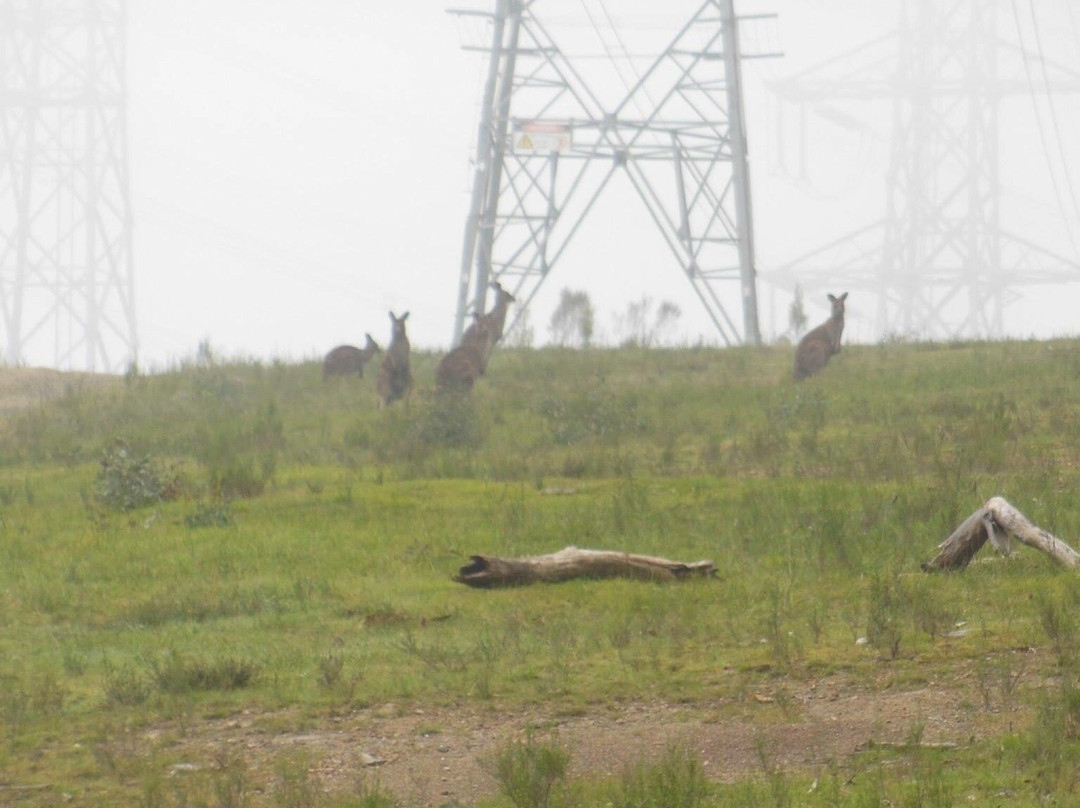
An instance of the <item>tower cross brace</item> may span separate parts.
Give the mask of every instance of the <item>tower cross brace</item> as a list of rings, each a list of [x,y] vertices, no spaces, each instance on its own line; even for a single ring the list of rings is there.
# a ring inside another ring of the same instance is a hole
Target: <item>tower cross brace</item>
[[[967,336],[1001,337],[1004,331],[1004,307],[1019,297],[1019,286],[1080,280],[1080,265],[1001,227],[998,136],[1001,98],[1030,90],[1027,84],[1002,75],[1001,54],[1009,51],[999,38],[997,0],[902,0],[897,34],[842,55],[802,75],[773,86],[782,99],[799,105],[880,98],[892,101],[892,138],[884,217],[768,272],[768,281],[784,287],[866,291],[877,295],[875,324],[879,334],[936,338]],[[1054,87],[1057,91],[1080,92],[1078,77],[1055,65]],[[880,52],[888,46],[895,49],[883,59]]]
[[[537,0],[496,0],[495,12],[453,11],[489,19],[492,28],[470,199],[461,258],[453,342],[458,343],[469,313],[483,312],[489,281],[497,280],[512,292],[525,310],[560,259],[599,198],[618,172],[626,175],[725,344],[760,342],[749,169],[742,97],[739,38],[733,0],[706,0],[616,106],[607,109],[534,12]],[[741,330],[728,310],[741,308]],[[738,305],[732,305],[731,287],[737,289]]]
[[[59,368],[116,372],[135,361],[137,348],[132,255],[132,227],[127,146],[125,56],[126,0],[0,0],[0,317],[6,362],[13,364],[45,364]]]

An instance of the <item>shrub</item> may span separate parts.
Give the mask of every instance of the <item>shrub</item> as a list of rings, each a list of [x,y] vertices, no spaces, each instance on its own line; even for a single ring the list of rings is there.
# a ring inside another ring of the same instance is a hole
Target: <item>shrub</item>
[[[476,448],[482,444],[483,436],[471,397],[467,395],[442,395],[435,400],[430,410],[421,414],[416,435],[418,440],[422,445],[435,447]]]
[[[660,762],[650,765],[641,764],[625,774],[612,786],[609,803],[614,808],[694,808],[705,805],[709,789],[699,757],[682,750],[670,748]]]
[[[550,803],[555,785],[565,780],[569,754],[555,742],[545,743],[537,742],[530,732],[523,741],[513,741],[496,751],[490,765],[491,774],[498,782],[502,792],[516,808],[546,808]]]
[[[223,499],[248,498],[260,495],[276,474],[279,454],[284,447],[284,426],[277,405],[271,400],[263,406],[250,426],[240,419],[228,418],[205,427],[193,442],[197,459],[208,471],[210,489],[213,495]]]
[[[180,694],[195,691],[228,690],[242,689],[252,684],[258,672],[258,665],[252,661],[228,657],[212,660],[188,660],[173,650],[164,661],[153,660],[150,664],[154,681],[160,691],[171,694]]]
[[[560,446],[572,446],[591,438],[603,442],[615,442],[627,436],[643,432],[646,424],[639,412],[637,399],[629,395],[617,396],[604,386],[599,384],[591,389],[566,397],[545,397],[537,407],[537,412],[545,421],[553,442]]]
[[[175,497],[179,486],[178,476],[161,468],[149,455],[135,455],[124,441],[118,441],[105,449],[101,458],[95,484],[95,498],[106,507],[117,510],[129,511]]]
[[[867,638],[871,646],[888,653],[891,660],[898,656],[902,636],[901,627],[902,617],[906,610],[905,598],[893,579],[875,575],[871,581],[868,597],[868,605]]]
[[[106,662],[105,673],[105,694],[106,702],[111,705],[134,706],[144,703],[149,696],[150,690],[148,682],[131,667],[126,665],[116,668]]]
[[[209,487],[212,494],[223,499],[234,498],[250,498],[258,496],[265,490],[269,477],[255,468],[254,460],[250,457],[234,457],[220,465],[216,465],[210,468]]]
[[[185,517],[184,522],[185,526],[191,529],[214,527],[225,527],[232,523],[232,518],[228,502],[213,504],[201,502],[197,504],[194,512]]]

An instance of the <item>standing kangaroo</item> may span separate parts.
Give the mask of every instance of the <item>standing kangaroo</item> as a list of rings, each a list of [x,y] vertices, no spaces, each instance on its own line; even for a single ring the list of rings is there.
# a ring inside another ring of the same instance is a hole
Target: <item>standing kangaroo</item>
[[[389,312],[392,323],[392,337],[379,371],[377,382],[377,390],[382,408],[405,396],[411,387],[412,381],[410,366],[410,344],[406,334],[405,322],[409,315],[406,311],[400,318]]]
[[[496,300],[492,308],[485,314],[479,316],[476,321],[463,333],[460,346],[470,343],[481,345],[481,354],[480,375],[484,373],[491,354],[496,344],[503,335],[509,304],[515,301],[514,295],[503,289],[496,280],[490,284],[496,293]],[[482,323],[487,334],[481,339],[477,330]]]
[[[488,326],[482,317],[475,322],[463,336],[461,343],[443,357],[436,369],[436,391],[440,393],[451,392],[469,392],[483,371],[483,351],[488,339]]]
[[[325,357],[322,368],[322,374],[324,380],[332,376],[343,376],[355,374],[362,378],[364,366],[381,350],[370,334],[365,334],[366,344],[364,350],[351,345],[343,345],[333,348]]]
[[[794,380],[799,381],[820,372],[832,356],[841,350],[841,337],[844,326],[845,301],[848,293],[846,292],[838,297],[828,294],[832,309],[830,318],[806,334],[798,344],[795,354],[794,369]]]

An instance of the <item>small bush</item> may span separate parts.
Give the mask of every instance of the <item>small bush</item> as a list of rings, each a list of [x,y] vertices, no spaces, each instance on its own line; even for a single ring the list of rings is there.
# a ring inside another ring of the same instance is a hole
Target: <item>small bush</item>
[[[208,471],[210,492],[219,499],[251,498],[261,495],[276,474],[279,454],[284,448],[284,425],[277,407],[273,401],[268,401],[254,417],[254,423],[249,426],[250,416],[245,420],[232,417],[223,419],[204,428],[193,441],[196,457]]]
[[[232,518],[228,502],[222,502],[215,504],[199,502],[194,512],[185,517],[184,522],[185,526],[190,529],[196,529],[212,527],[225,527],[232,523]]]
[[[144,677],[131,667],[126,665],[118,668],[113,667],[107,663],[105,669],[105,697],[108,705],[135,706],[143,704],[150,695],[150,687]]]
[[[1069,607],[1044,592],[1040,594],[1037,601],[1040,620],[1041,624],[1062,664],[1067,665],[1077,652],[1077,641],[1079,633],[1075,619],[1072,615]]]
[[[641,764],[623,775],[612,787],[608,802],[614,808],[694,808],[705,805],[709,790],[702,765],[698,757],[683,750],[670,748],[660,762],[650,765]]]
[[[868,598],[867,640],[871,646],[889,654],[890,660],[898,657],[902,635],[901,626],[902,617],[907,610],[904,597],[895,581],[883,576],[875,576],[871,582]]]
[[[490,763],[490,772],[497,781],[502,792],[516,808],[545,808],[550,804],[554,787],[565,780],[569,754],[555,742],[545,743],[536,742],[530,732],[524,741],[512,741],[496,752]]]
[[[210,469],[209,484],[210,491],[215,497],[226,498],[252,498],[261,495],[265,489],[269,477],[255,468],[255,463],[252,457],[235,457]]]
[[[175,497],[178,489],[178,478],[176,474],[165,471],[147,455],[135,455],[124,441],[118,441],[104,451],[100,461],[95,486],[95,498],[103,505],[114,510],[129,511]]]
[[[422,413],[418,421],[416,439],[421,445],[431,447],[464,448],[477,448],[482,444],[483,436],[480,423],[471,397],[467,395],[444,395],[436,398],[430,410]]]
[[[250,803],[250,796],[252,785],[247,763],[239,753],[233,750],[225,750],[215,754],[215,765],[212,777],[212,787],[215,805],[221,808],[242,808]]]
[[[318,781],[311,776],[307,759],[303,754],[294,753],[279,761],[277,767],[278,781],[274,789],[274,803],[282,808],[313,808],[320,803],[320,789]]]
[[[392,794],[382,788],[378,782],[369,782],[364,779],[357,782],[356,795],[356,803],[351,803],[359,808],[398,808],[401,804]]]
[[[326,688],[330,689],[337,685],[340,680],[344,670],[345,659],[342,654],[333,650],[331,650],[319,658],[318,665],[319,675],[318,677],[320,684]]]
[[[624,437],[643,432],[646,424],[639,412],[637,399],[629,395],[615,396],[606,386],[598,386],[579,394],[563,397],[548,397],[542,400],[537,407],[538,414],[544,419],[553,442],[560,447],[578,445],[589,438],[603,442],[615,442]]]
[[[171,694],[180,694],[195,691],[234,690],[244,688],[252,684],[258,672],[258,665],[251,661],[229,657],[213,660],[189,660],[174,651],[163,661],[152,661],[150,665],[154,682],[160,691]]]

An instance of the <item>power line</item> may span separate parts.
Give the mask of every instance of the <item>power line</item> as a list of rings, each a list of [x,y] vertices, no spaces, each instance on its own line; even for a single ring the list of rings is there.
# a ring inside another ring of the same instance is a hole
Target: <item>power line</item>
[[[1078,45],[1080,45],[1080,27],[1075,16],[1073,8],[1073,0],[1065,0],[1064,4],[1068,13],[1071,28]]]
[[[151,195],[145,195],[140,198],[148,219],[186,230],[197,237],[200,243],[209,247],[218,254],[240,260],[282,279],[297,281],[302,277],[317,280],[322,287],[333,289],[343,294],[356,294],[356,289],[351,287],[348,279],[342,277],[336,268],[308,254],[301,254],[276,244],[271,244],[251,234],[229,226],[217,219],[193,211]]]
[[[635,106],[644,119],[648,117],[633,91],[633,85],[625,77],[619,63],[608,44],[599,25],[594,17],[585,0],[579,1],[605,51],[619,78]],[[624,44],[623,51],[629,55]]]
[[[1031,71],[1017,0],[1010,0],[1014,16],[1026,78],[1031,96],[1041,143],[1060,212],[1062,216],[1067,236],[1074,253],[1080,252],[1073,234],[1062,193],[1050,155],[1045,129],[1036,96]]]
[[[1034,30],[1036,44],[1039,54],[1040,66],[1053,125],[1067,185],[1069,190],[1074,210],[1080,217],[1080,204],[1078,204],[1076,191],[1070,173],[1062,136],[1048,74],[1038,19],[1035,8],[1034,0],[1029,0],[1029,4]]]
[[[597,0],[623,52],[629,56],[629,50],[603,0]],[[630,68],[634,73],[635,78],[640,82],[642,78],[640,71],[638,71],[632,59],[629,63]],[[642,90],[650,104],[655,107],[655,102],[648,90],[648,88],[642,85]]]

